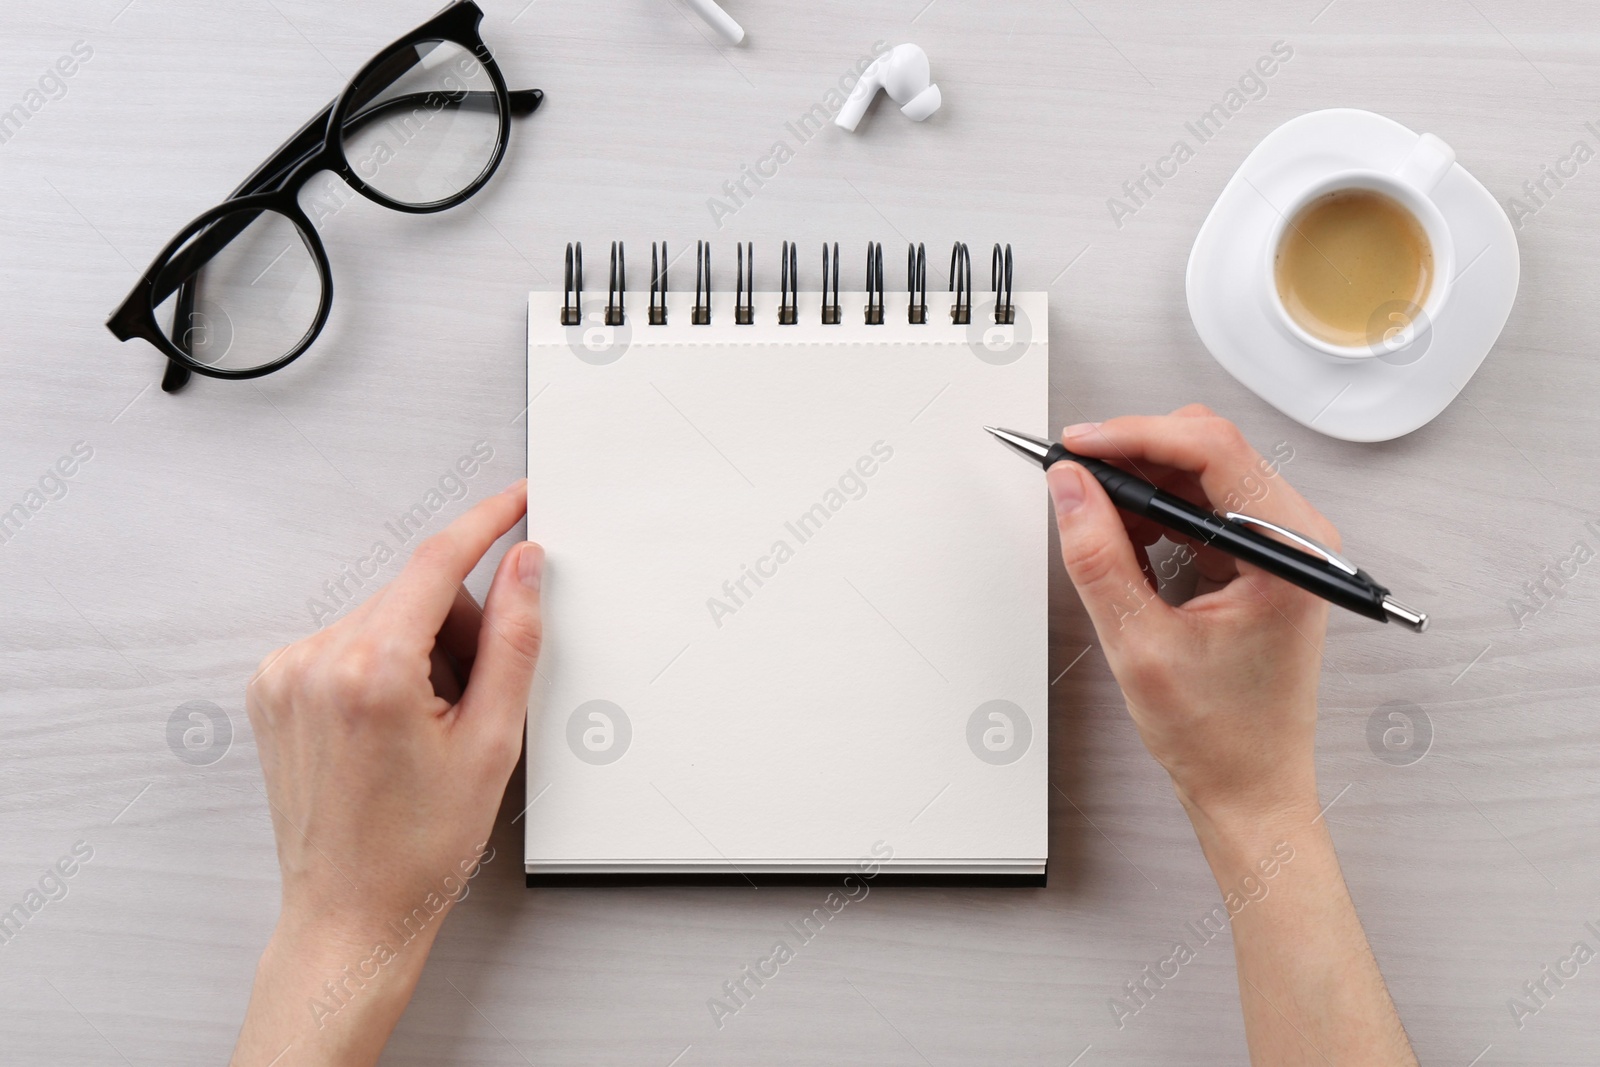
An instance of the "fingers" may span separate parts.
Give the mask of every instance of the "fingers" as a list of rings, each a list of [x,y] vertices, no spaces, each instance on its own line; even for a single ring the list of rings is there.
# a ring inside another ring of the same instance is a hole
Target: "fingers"
[[[1223,585],[1238,573],[1234,558],[1207,545],[1202,541],[1184,536],[1148,520],[1123,514],[1125,523],[1130,523],[1130,532],[1135,531],[1132,522],[1143,524],[1135,533],[1136,541],[1149,545],[1162,538],[1187,550],[1179,555],[1185,565],[1192,560],[1201,575]],[[1162,468],[1162,473],[1153,480],[1158,487],[1204,509],[1210,509],[1210,503],[1197,478],[1189,472]]]
[[[1062,439],[1083,454],[1095,454],[1095,446],[1083,444],[1088,433],[1098,436],[1108,451],[1102,456],[1124,469],[1134,470],[1157,487],[1203,508],[1211,506],[1198,477],[1190,471],[1145,462],[1142,466],[1136,458],[1129,455],[1099,433],[1101,424],[1085,423],[1065,428]],[[1135,545],[1148,547],[1163,539],[1188,550],[1180,557],[1185,564],[1193,560],[1204,578],[1222,585],[1238,574],[1234,558],[1193,539],[1181,535],[1151,520],[1129,513],[1122,513],[1122,519]],[[1171,417],[1178,418],[1215,417],[1211,409],[1199,404],[1191,404],[1176,410]]]
[[[1238,501],[1251,486],[1258,489],[1264,472],[1273,471],[1231,422],[1209,413],[1208,409],[1194,404],[1170,416],[1129,416],[1084,426],[1070,427],[1063,441],[1069,449],[1084,455],[1125,463],[1158,465],[1194,474],[1212,507],[1226,507],[1230,501]],[[1336,529],[1274,470],[1270,491],[1252,503],[1252,511],[1338,547]]]
[[[1160,600],[1146,581],[1140,560],[1119,515],[1097,480],[1076,463],[1062,462],[1049,467],[1047,478],[1056,511],[1063,562],[1104,645],[1119,645],[1126,632],[1159,627],[1172,609]]]
[[[456,704],[462,696],[462,674],[458,674],[456,667],[440,646],[436,645],[430,654],[430,671],[429,680],[435,695],[450,705]]]
[[[484,611],[464,585],[457,589],[455,597],[437,637],[437,644],[448,654],[463,679],[469,675],[476,655],[478,638]]]
[[[478,719],[498,747],[497,754],[510,760],[503,767],[508,775],[520,750],[522,722],[542,640],[540,594],[544,564],[543,547],[525,541],[506,554],[498,569],[487,598],[477,645],[477,657],[462,703],[467,718]]]
[[[499,494],[482,501],[418,547],[386,597],[394,617],[415,628],[431,644],[443,625],[463,583],[491,545],[526,516],[526,482],[521,481]]]

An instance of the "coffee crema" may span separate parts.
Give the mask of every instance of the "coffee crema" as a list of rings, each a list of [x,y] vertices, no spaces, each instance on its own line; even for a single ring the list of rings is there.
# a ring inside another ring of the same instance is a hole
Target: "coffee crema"
[[[1422,223],[1396,199],[1372,189],[1352,188],[1328,193],[1303,206],[1285,229],[1275,256],[1274,270],[1277,293],[1290,317],[1316,339],[1341,347],[1365,346],[1381,341],[1389,330],[1407,325],[1427,300],[1434,281],[1433,249]]]

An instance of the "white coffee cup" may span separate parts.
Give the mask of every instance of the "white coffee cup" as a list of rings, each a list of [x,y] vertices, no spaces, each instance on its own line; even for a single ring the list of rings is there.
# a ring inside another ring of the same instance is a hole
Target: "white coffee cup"
[[[1304,189],[1288,206],[1274,205],[1280,212],[1266,245],[1263,275],[1265,303],[1283,331],[1313,349],[1342,360],[1360,361],[1401,351],[1415,343],[1432,327],[1448,298],[1454,273],[1454,246],[1450,231],[1430,194],[1455,163],[1454,151],[1433,134],[1423,134],[1405,160],[1392,172],[1350,168],[1327,175]],[[1421,308],[1410,306],[1392,311],[1390,322],[1370,343],[1346,347],[1318,338],[1296,322],[1282,302],[1276,283],[1276,261],[1278,250],[1291,221],[1311,202],[1328,194],[1347,190],[1371,190],[1385,195],[1401,204],[1420,224],[1431,247],[1433,266],[1431,286]]]

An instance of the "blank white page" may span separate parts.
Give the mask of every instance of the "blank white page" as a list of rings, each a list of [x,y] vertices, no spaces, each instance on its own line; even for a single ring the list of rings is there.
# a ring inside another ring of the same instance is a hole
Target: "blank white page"
[[[884,326],[863,323],[864,294],[842,294],[844,324],[822,326],[818,294],[799,294],[799,325],[777,326],[777,294],[755,295],[756,325],[735,325],[733,294],[714,294],[712,326],[690,324],[691,294],[670,294],[668,326],[648,326],[645,293],[629,294],[626,327],[598,327],[604,295],[585,297],[586,327],[559,326],[560,293],[529,295],[529,537],[545,545],[544,646],[529,712],[525,867],[531,873],[833,872],[871,856],[902,873],[1043,874],[1047,843],[1047,497],[1041,471],[1009,453],[981,428],[985,423],[1043,433],[1047,416],[1046,294],[1017,294],[1016,326],[994,326],[992,298],[975,301],[972,327],[950,323],[950,294],[930,294],[929,324],[908,324],[906,294],[889,294]]]

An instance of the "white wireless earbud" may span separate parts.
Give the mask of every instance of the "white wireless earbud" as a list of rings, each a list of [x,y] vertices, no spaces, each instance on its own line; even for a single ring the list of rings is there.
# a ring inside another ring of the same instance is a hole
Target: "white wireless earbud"
[[[688,0],[689,5],[710,25],[732,43],[740,43],[744,37],[744,29],[713,0]]]
[[[925,120],[938,109],[942,101],[938,86],[931,83],[929,58],[921,47],[909,43],[896,46],[873,62],[864,73],[835,119],[836,124],[843,129],[854,131],[879,88],[884,88],[906,116],[916,121]]]

